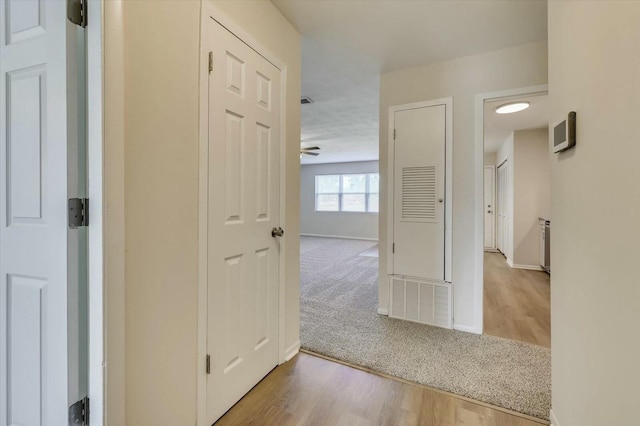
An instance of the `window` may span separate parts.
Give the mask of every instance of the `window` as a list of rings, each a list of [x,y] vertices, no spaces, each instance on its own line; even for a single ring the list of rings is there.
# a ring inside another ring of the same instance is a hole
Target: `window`
[[[377,213],[379,210],[379,173],[371,173],[369,174],[318,175],[317,174],[315,189],[316,203],[315,210],[329,212],[370,212]]]

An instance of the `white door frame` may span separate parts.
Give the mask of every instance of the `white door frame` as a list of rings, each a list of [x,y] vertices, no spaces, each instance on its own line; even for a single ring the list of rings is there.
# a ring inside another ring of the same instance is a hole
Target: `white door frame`
[[[87,195],[90,199],[90,225],[88,229],[88,268],[89,306],[88,379],[89,377],[88,395],[90,399],[91,425],[103,426],[104,402],[104,363],[103,270],[103,131],[103,76],[102,63],[103,59],[102,34],[103,0],[89,0],[87,7],[89,11],[86,32],[86,102],[87,184]]]
[[[475,98],[475,115],[476,119],[475,128],[475,223],[476,232],[474,245],[475,259],[474,302],[474,326],[466,331],[483,334],[483,298],[484,282],[483,278],[484,268],[484,187],[483,182],[484,160],[484,104],[487,100],[526,95],[540,95],[548,93],[548,84],[500,91],[477,94]]]
[[[497,212],[496,208],[497,204],[497,165],[484,165],[483,169],[491,168],[493,172],[493,177],[492,181],[493,183],[492,194],[491,205],[492,210],[493,208],[494,217],[492,231],[493,234],[492,239],[492,246],[487,248],[486,245],[484,249],[486,251],[494,252],[497,251]],[[487,200],[484,200],[483,209],[488,207],[485,206]],[[484,183],[486,184],[486,180]]]
[[[202,41],[200,46],[200,82],[199,109],[200,113],[199,170],[199,238],[198,281],[197,382],[197,426],[207,426],[206,421],[206,363],[207,346],[208,272],[207,268],[208,256],[207,246],[208,242],[208,229],[207,225],[208,209],[208,91],[203,89],[208,88],[208,54]],[[272,53],[210,1],[203,1],[201,17],[201,41],[206,33],[206,24],[210,18],[216,21],[275,66],[281,71],[281,81],[280,142],[280,223],[286,224],[286,169],[286,98],[287,66],[282,60]],[[292,356],[287,356],[285,345],[285,251],[287,235],[286,231],[280,242],[279,277],[279,325],[278,329],[279,365],[289,360]]]
[[[395,163],[394,140],[394,128],[395,112],[441,105],[445,105],[445,217],[445,282],[452,282],[452,181],[453,171],[452,156],[453,132],[452,122],[453,114],[453,97],[447,97],[438,99],[399,105],[389,107],[388,146],[388,155],[387,182],[385,186],[387,190],[387,234],[392,237],[387,239],[387,277],[394,274],[393,244],[394,226],[394,189]]]
[[[88,252],[89,318],[89,392],[91,419],[91,425],[102,426],[104,422],[105,411],[104,406],[104,368],[105,352],[104,329],[104,314],[103,207],[103,60],[103,2],[99,0],[89,0],[86,32],[87,60],[87,168],[90,225],[88,229]]]

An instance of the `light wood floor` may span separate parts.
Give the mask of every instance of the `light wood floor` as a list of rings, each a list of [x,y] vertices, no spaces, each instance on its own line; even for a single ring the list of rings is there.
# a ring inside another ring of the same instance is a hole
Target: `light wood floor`
[[[548,423],[525,418],[420,386],[384,377],[300,352],[293,360],[276,368],[216,423],[216,425],[396,425],[452,426],[456,425],[511,426],[537,426]]]
[[[548,274],[544,272],[510,268],[502,254],[485,252],[484,259],[484,333],[486,334],[550,347],[550,279]]]

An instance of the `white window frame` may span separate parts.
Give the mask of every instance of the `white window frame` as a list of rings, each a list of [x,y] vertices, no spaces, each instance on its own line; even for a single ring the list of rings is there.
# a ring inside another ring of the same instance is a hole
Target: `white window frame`
[[[379,197],[379,186],[378,188],[378,192],[370,192],[370,175],[378,175],[379,179],[379,172],[364,172],[362,173],[341,173],[321,174],[315,175],[314,192],[314,211],[324,213],[353,213],[378,214],[380,202]],[[343,185],[343,176],[354,176],[357,175],[365,175],[365,192],[344,193]],[[339,185],[338,192],[324,193],[318,193],[318,178],[325,176],[338,176],[338,181]],[[343,197],[345,194],[352,195],[364,195],[364,211],[356,211],[344,210]],[[338,195],[338,210],[318,210],[318,195]],[[370,203],[370,194],[378,195],[378,211],[372,211],[369,209]]]

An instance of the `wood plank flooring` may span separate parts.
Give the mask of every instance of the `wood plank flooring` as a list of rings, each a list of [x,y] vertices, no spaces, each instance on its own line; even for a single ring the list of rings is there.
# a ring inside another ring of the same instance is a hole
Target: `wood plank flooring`
[[[548,274],[544,272],[510,268],[502,254],[485,252],[484,259],[484,333],[490,335],[531,343],[547,347],[551,345],[550,332],[550,279]]]
[[[387,378],[308,354],[300,353],[293,360],[276,368],[216,423],[217,425],[379,425],[470,426],[474,425],[493,426],[537,426],[549,423],[529,419],[420,386]]]

